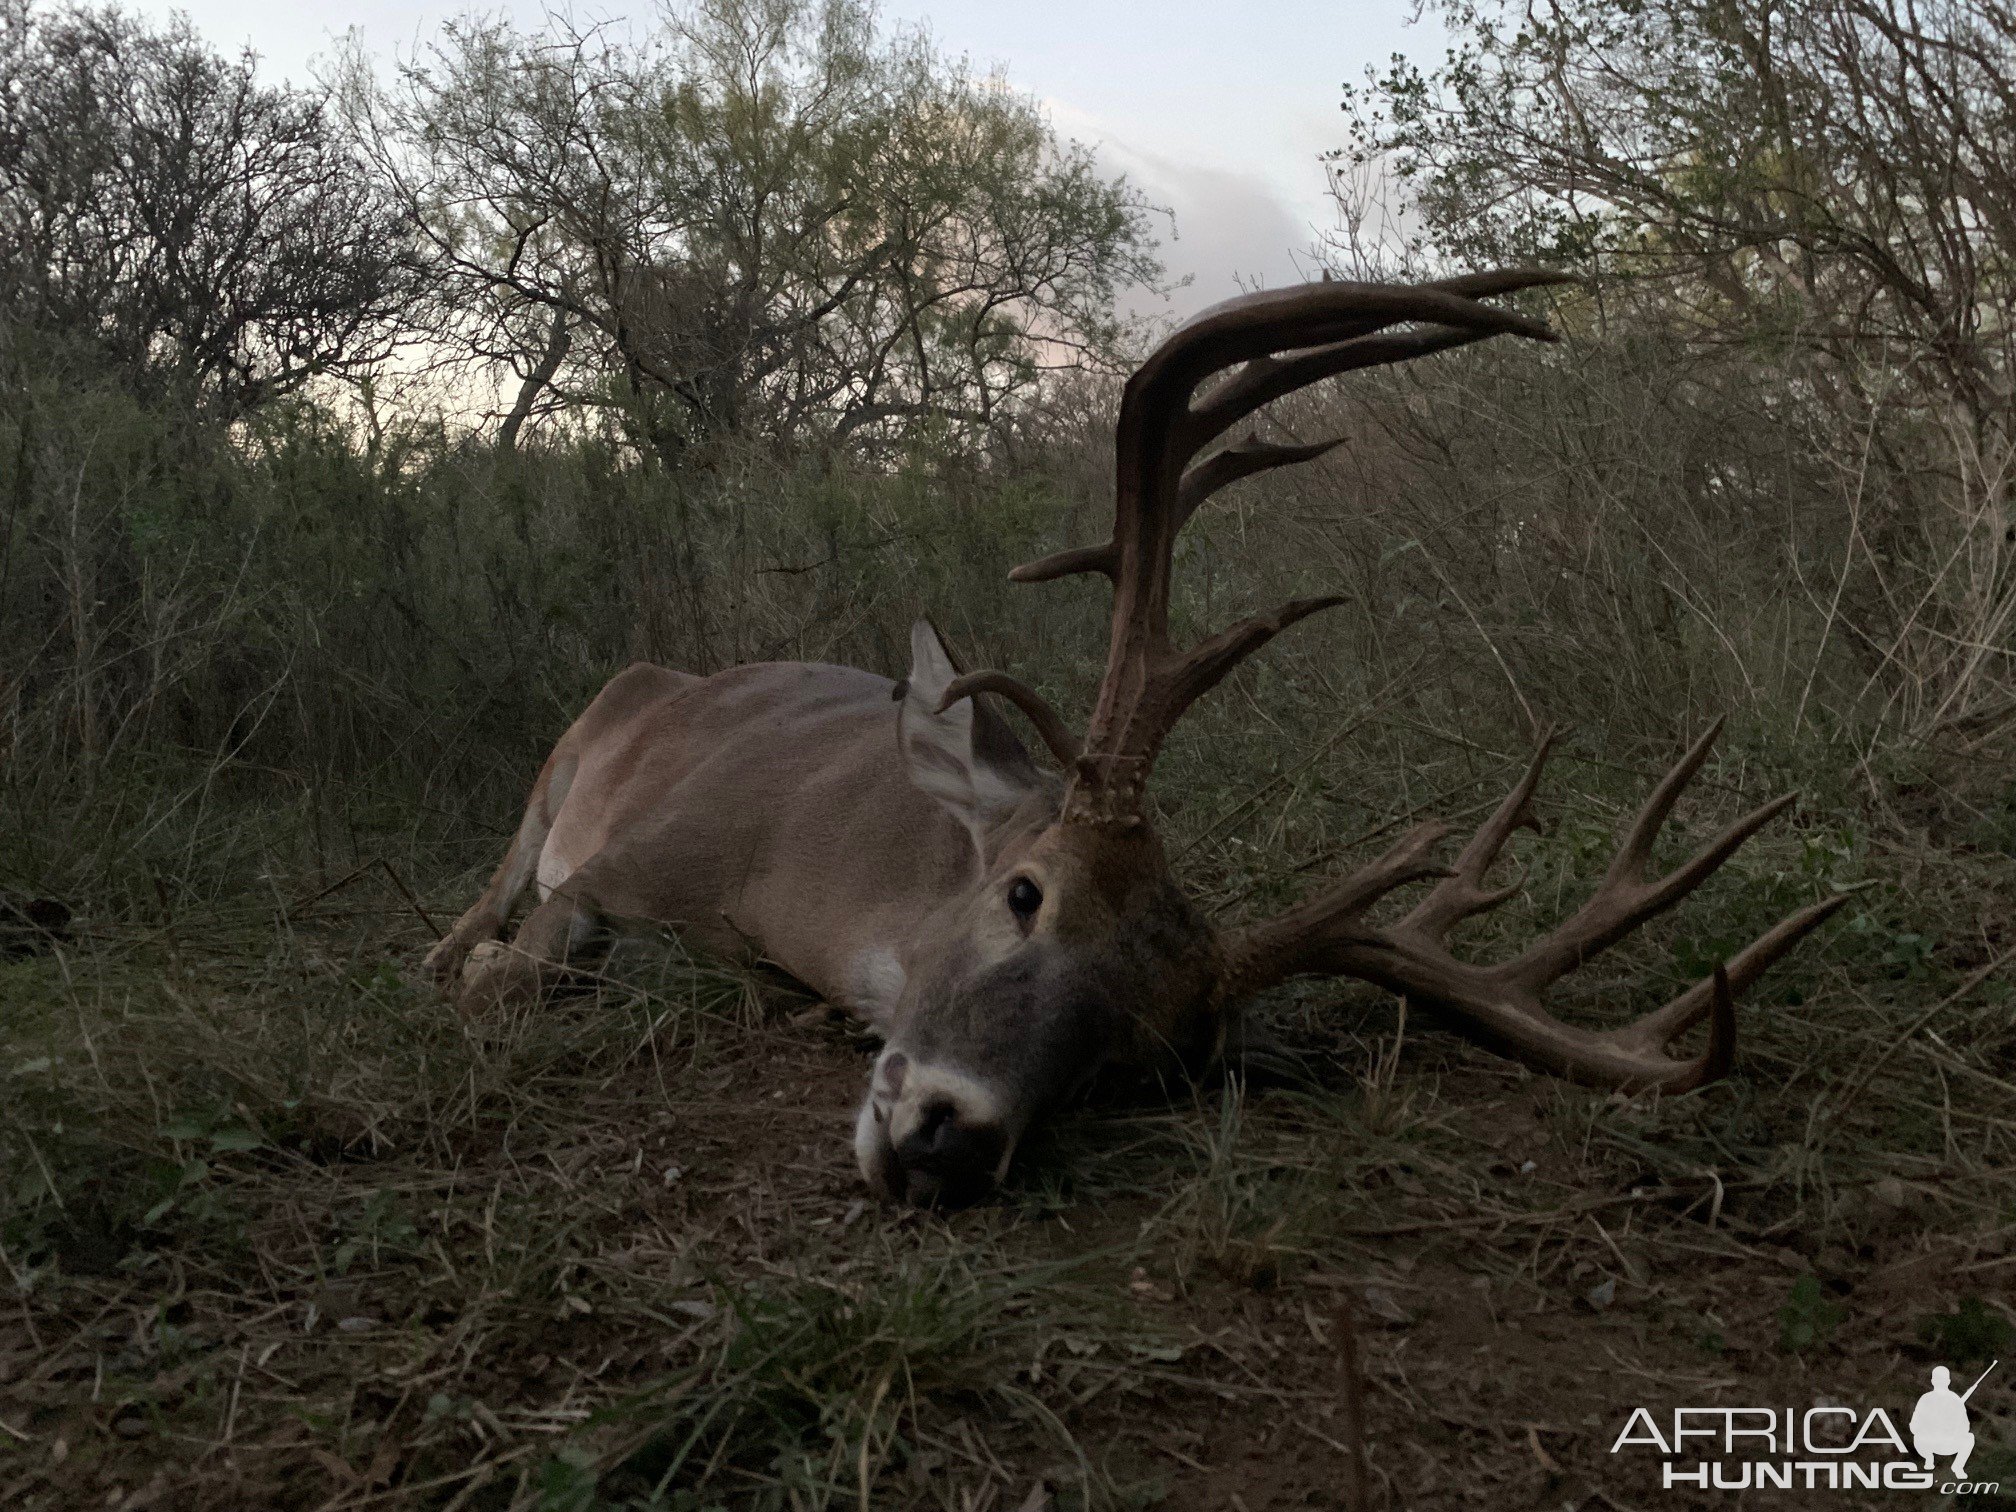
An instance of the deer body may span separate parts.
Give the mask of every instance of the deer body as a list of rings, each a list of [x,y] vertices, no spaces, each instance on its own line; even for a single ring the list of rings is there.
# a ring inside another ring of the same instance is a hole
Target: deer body
[[[491,888],[436,951],[433,966],[446,972],[471,955],[491,976],[489,995],[537,990],[553,961],[522,948],[514,953],[493,945],[526,881],[536,884],[540,911],[577,942],[603,921],[634,920],[676,925],[690,942],[719,957],[759,953],[829,1000],[884,1028],[908,973],[907,957],[926,920],[979,877],[975,844],[964,825],[911,781],[897,751],[895,682],[861,670],[824,664],[770,663],[736,667],[704,679],[640,663],[614,678],[555,746],[528,799],[526,818]],[[1000,780],[1022,777],[1013,797],[1054,810],[1055,793],[1005,726],[998,732],[1021,760],[1002,763]]]
[[[876,1191],[917,1202],[962,1201],[998,1183],[1029,1126],[1107,1067],[1198,1066],[1224,1049],[1243,1000],[1292,975],[1353,976],[1438,1013],[1484,1043],[1548,1072],[1619,1090],[1685,1090],[1725,1074],[1734,1056],[1734,997],[1846,899],[1838,895],[1795,913],[1667,1005],[1613,1030],[1588,1030],[1553,1017],[1545,1000],[1554,983],[1689,893],[1792,800],[1783,797],[1736,820],[1674,871],[1650,876],[1653,843],[1715,738],[1711,728],[1653,790],[1589,900],[1519,955],[1488,965],[1459,958],[1447,945],[1451,930],[1520,890],[1488,880],[1514,829],[1530,825],[1547,742],[1523,779],[1448,866],[1431,859],[1446,827],[1426,824],[1276,918],[1222,930],[1202,915],[1169,871],[1145,792],[1159,747],[1187,707],[1280,631],[1339,600],[1299,599],[1181,649],[1171,641],[1168,610],[1176,538],[1197,507],[1229,482],[1319,455],[1329,446],[1220,439],[1274,399],[1352,368],[1401,361],[1504,333],[1550,339],[1543,324],[1479,300],[1558,279],[1513,271],[1408,288],[1329,283],[1252,294],[1211,309],[1174,332],[1128,381],[1118,421],[1113,538],[1017,568],[1019,582],[1094,572],[1112,581],[1114,606],[1106,669],[1083,741],[1034,690],[1002,671],[962,674],[929,624],[913,629],[910,675],[901,683],[845,667],[790,663],[737,667],[703,679],[640,664],[613,680],[556,745],[535,785],[517,836],[487,891],[429,956],[429,967],[467,1013],[537,997],[611,918],[662,921],[717,952],[756,951],[874,1025],[886,1039],[854,1126],[857,1164]],[[999,697],[1026,715],[1056,764],[1041,769],[992,705]],[[1398,889],[1432,883],[1405,915],[1377,924],[1369,914]],[[1708,1045],[1696,1056],[1670,1054],[1675,1037],[1706,1020]],[[507,947],[499,942],[520,894],[540,898]]]
[[[1113,1041],[1146,1039],[1138,1059],[1202,1053],[1167,1014],[1115,1029],[1103,1004],[1127,1001],[1142,973],[1130,954],[1197,967],[1210,958],[1211,938],[1158,865],[1140,864],[1152,836],[1117,837],[1108,847],[1065,846],[1051,834],[1063,793],[994,711],[970,698],[938,709],[957,672],[933,629],[920,622],[913,634],[913,668],[904,683],[833,664],[775,663],[736,667],[704,679],[638,663],[613,680],[557,743],[533,788],[519,832],[490,886],[428,960],[471,1012],[537,998],[605,924],[632,919],[676,926],[697,947],[727,957],[759,955],[892,1039],[910,1001],[927,993],[960,1009],[915,1016],[903,1051],[884,1057],[857,1131],[857,1157],[870,1184],[899,1195],[939,1195],[954,1173],[889,1168],[893,1151],[922,1132],[947,1165],[984,1161],[958,1179],[996,1181],[1026,1124],[1110,1060]],[[988,879],[1005,868],[1040,878],[1048,895],[1077,901],[1077,933],[1106,938],[1106,949],[1037,950]],[[508,948],[498,943],[517,898],[531,888],[539,899]]]

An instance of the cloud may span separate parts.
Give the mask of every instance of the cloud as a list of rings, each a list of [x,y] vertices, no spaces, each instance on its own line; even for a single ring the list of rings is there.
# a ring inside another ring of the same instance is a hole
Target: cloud
[[[1303,281],[1314,236],[1308,211],[1292,208],[1292,196],[1270,177],[1145,149],[1094,116],[1058,100],[1044,102],[1060,134],[1086,143],[1107,173],[1122,174],[1152,203],[1170,214],[1155,216],[1154,229],[1170,280],[1190,280],[1166,302],[1137,296],[1128,303],[1135,313],[1184,317],[1247,288]]]

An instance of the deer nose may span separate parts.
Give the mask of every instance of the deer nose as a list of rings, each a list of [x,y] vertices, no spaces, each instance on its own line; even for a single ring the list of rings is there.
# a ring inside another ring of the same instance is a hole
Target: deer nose
[[[996,1122],[964,1115],[952,1100],[940,1097],[926,1101],[912,1130],[895,1147],[895,1157],[903,1173],[902,1196],[911,1203],[923,1206],[961,1206],[985,1196],[995,1185],[1009,1149],[1008,1133]]]

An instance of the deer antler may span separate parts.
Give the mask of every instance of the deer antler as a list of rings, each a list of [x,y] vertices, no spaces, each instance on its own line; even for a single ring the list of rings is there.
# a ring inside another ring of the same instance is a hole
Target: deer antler
[[[1086,571],[1105,574],[1115,587],[1108,661],[1082,752],[1065,734],[1063,723],[1034,693],[1011,680],[983,682],[977,673],[962,691],[1003,692],[1027,712],[1073,776],[1062,814],[1066,821],[1135,825],[1141,822],[1145,781],[1163,741],[1186,709],[1241,661],[1293,622],[1344,601],[1336,596],[1296,600],[1233,625],[1185,651],[1172,645],[1167,628],[1175,538],[1204,500],[1239,478],[1318,457],[1337,442],[1282,446],[1249,436],[1198,458],[1205,448],[1270,401],[1347,370],[1396,362],[1504,333],[1554,340],[1541,322],[1477,302],[1481,297],[1565,281],[1565,275],[1516,269],[1411,287],[1335,282],[1309,284],[1243,296],[1209,309],[1173,332],[1128,381],[1117,426],[1116,512],[1112,538],[1102,545],[1067,550],[1014,570],[1014,581],[1039,582]],[[1233,369],[1230,375],[1199,397],[1206,379]]]
[[[1559,980],[1699,886],[1757,831],[1792,804],[1795,795],[1782,796],[1737,819],[1683,864],[1661,877],[1648,877],[1652,847],[1680,794],[1702,765],[1721,726],[1718,720],[1663,778],[1629,827],[1597,890],[1579,910],[1516,958],[1496,965],[1475,965],[1453,956],[1445,942],[1455,924],[1499,905],[1517,892],[1519,883],[1487,888],[1485,877],[1515,828],[1537,826],[1532,802],[1552,739],[1547,736],[1527,773],[1425,898],[1398,923],[1380,931],[1363,923],[1370,904],[1410,878],[1392,863],[1403,845],[1278,918],[1232,933],[1226,942],[1228,1003],[1297,974],[1318,973],[1357,977],[1449,1015],[1471,1036],[1538,1069],[1617,1090],[1684,1090],[1720,1078],[1734,1061],[1734,998],[1848,899],[1843,894],[1812,905],[1783,920],[1714,973],[1655,1011],[1616,1030],[1584,1030],[1556,1019],[1545,1007],[1545,994]],[[1667,1051],[1671,1041],[1707,1016],[1709,1044],[1698,1057],[1676,1058]]]
[[[1113,636],[1084,746],[1034,690],[999,670],[970,673],[946,689],[946,704],[989,690],[1017,704],[1070,775],[1061,821],[1140,827],[1147,774],[1175,721],[1234,667],[1293,623],[1342,599],[1300,599],[1238,623],[1184,651],[1169,641],[1169,593],[1177,535],[1206,499],[1239,479],[1323,456],[1336,442],[1281,447],[1254,435],[1199,455],[1259,407],[1322,379],[1507,334],[1553,341],[1541,323],[1477,300],[1563,280],[1562,274],[1508,269],[1411,287],[1321,282],[1233,298],[1179,327],[1128,380],[1119,418],[1112,539],[1017,566],[1018,584],[1100,572],[1113,582]],[[1448,829],[1425,824],[1372,863],[1277,918],[1226,934],[1220,1002],[1233,1002],[1298,973],[1354,976],[1448,1013],[1480,1039],[1535,1066],[1601,1087],[1685,1089],[1723,1076],[1736,1052],[1736,996],[1846,900],[1839,896],[1793,913],[1729,964],[1649,1015],[1614,1031],[1573,1028],[1546,1011],[1547,988],[1692,891],[1793,800],[1781,797],[1743,816],[1680,868],[1649,880],[1653,842],[1717,736],[1712,729],[1666,775],[1639,811],[1594,897],[1515,960],[1480,967],[1452,956],[1445,942],[1456,925],[1511,898],[1519,886],[1486,887],[1486,875],[1519,825],[1535,825],[1532,799],[1549,746],[1451,867],[1432,865],[1428,854]],[[1389,928],[1370,927],[1366,913],[1395,888],[1439,876],[1414,911]],[[1666,1047],[1704,1017],[1711,1021],[1706,1053],[1679,1059]],[[1216,372],[1229,376],[1197,393]]]
[[[1170,642],[1168,618],[1175,538],[1205,499],[1240,478],[1318,457],[1336,442],[1281,446],[1250,435],[1198,457],[1211,444],[1269,402],[1343,371],[1409,359],[1505,333],[1553,340],[1545,325],[1478,300],[1566,279],[1560,274],[1513,269],[1409,287],[1327,282],[1244,296],[1208,310],[1174,332],[1127,382],[1116,435],[1116,524],[1105,544],[1069,549],[1015,569],[1014,580],[1034,583],[1079,573],[1103,573],[1115,590],[1108,660],[1083,746],[1041,696],[1003,672],[970,673],[949,686],[944,701],[994,691],[1020,706],[1070,775],[1062,821],[1139,827],[1146,779],[1162,743],[1183,712],[1236,664],[1297,620],[1343,601],[1333,596],[1292,601],[1181,650]],[[1618,1030],[1584,1031],[1551,1016],[1544,998],[1557,981],[1692,891],[1793,800],[1785,796],[1742,817],[1671,874],[1648,879],[1652,846],[1680,794],[1705,760],[1719,725],[1709,730],[1658,785],[1630,827],[1597,892],[1569,919],[1513,960],[1484,967],[1454,957],[1445,941],[1456,924],[1507,901],[1519,885],[1486,886],[1487,874],[1515,828],[1536,825],[1532,802],[1549,747],[1448,869],[1428,860],[1447,827],[1429,824],[1407,834],[1385,855],[1281,916],[1224,937],[1221,1005],[1300,973],[1355,976],[1451,1014],[1473,1036],[1536,1067],[1605,1087],[1685,1089],[1722,1076],[1734,1057],[1734,997],[1846,900],[1838,896],[1795,913],[1668,1005]],[[1383,930],[1366,923],[1370,908],[1397,888],[1432,876],[1440,879],[1408,916]],[[1673,1057],[1670,1042],[1706,1016],[1710,1043],[1698,1058]],[[1199,396],[1206,379],[1230,373]]]
[[[1006,699],[1021,710],[1061,765],[1069,769],[1079,758],[1082,748],[1062,717],[1036,690],[1006,672],[995,670],[984,670],[956,677],[945,689],[936,710],[943,712],[961,699],[984,693],[994,693]]]

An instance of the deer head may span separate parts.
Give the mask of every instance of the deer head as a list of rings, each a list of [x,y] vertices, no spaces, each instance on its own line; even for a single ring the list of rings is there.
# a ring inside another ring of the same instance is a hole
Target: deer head
[[[1596,894],[1550,934],[1501,964],[1469,963],[1447,947],[1453,927],[1515,895],[1519,882],[1489,886],[1490,869],[1515,828],[1531,824],[1547,739],[1524,778],[1449,866],[1432,859],[1447,826],[1419,826],[1377,859],[1274,919],[1221,930],[1186,898],[1155,835],[1146,788],[1159,749],[1186,709],[1285,627],[1342,599],[1308,598],[1244,620],[1186,649],[1171,642],[1169,603],[1176,537],[1204,500],[1233,481],[1319,456],[1336,442],[1290,446],[1226,435],[1270,401],[1347,370],[1401,361],[1505,333],[1551,341],[1545,325],[1481,299],[1562,280],[1554,274],[1514,270],[1406,287],[1327,282],[1243,296],[1208,310],[1175,331],[1126,383],[1117,429],[1116,508],[1112,539],[1021,566],[1010,575],[1021,583],[1096,572],[1114,585],[1108,662],[1083,742],[1033,689],[1000,670],[959,674],[928,627],[920,627],[899,726],[913,777],[969,824],[978,854],[979,883],[947,901],[924,929],[856,1127],[857,1158],[871,1186],[910,1201],[958,1201],[998,1182],[1028,1125],[1108,1066],[1176,1059],[1197,1066],[1217,1054],[1241,1002],[1290,976],[1312,972],[1363,979],[1431,1010],[1495,1048],[1544,1071],[1619,1090],[1685,1090],[1724,1075],[1734,1059],[1734,997],[1845,900],[1835,897],[1793,914],[1688,992],[1623,1028],[1575,1028],[1548,1013],[1546,993],[1560,979],[1692,890],[1793,799],[1781,798],[1741,818],[1670,874],[1648,877],[1653,841],[1715,738],[1711,728],[1661,782],[1630,826]],[[1063,774],[1040,781],[978,695],[1001,696],[1027,717]],[[1407,883],[1433,882],[1412,909],[1390,925],[1370,922],[1371,908]],[[1707,1018],[1707,1046],[1696,1056],[1673,1055],[1671,1041]]]

